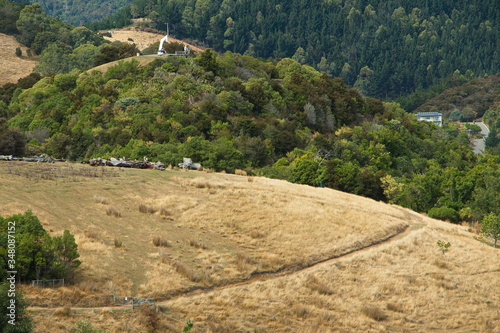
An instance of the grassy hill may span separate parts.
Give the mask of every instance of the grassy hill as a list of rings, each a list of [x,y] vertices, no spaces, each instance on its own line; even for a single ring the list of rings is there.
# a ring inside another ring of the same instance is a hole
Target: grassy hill
[[[27,57],[27,48],[16,41],[15,37],[0,33],[0,57],[1,61],[0,72],[0,86],[1,86],[7,83],[16,83],[18,79],[25,77],[30,74],[37,63],[36,59]],[[17,47],[21,47],[22,57],[16,57],[15,52]]]
[[[288,331],[313,332],[335,330],[349,331],[498,331],[498,312],[500,280],[499,251],[479,242],[467,228],[433,220],[402,208],[329,189],[312,187],[263,178],[201,172],[160,171],[93,167],[66,163],[45,165],[2,161],[0,165],[0,208],[4,216],[32,209],[52,235],[60,235],[65,228],[75,234],[83,263],[75,285],[54,289],[22,288],[32,303],[37,332],[68,331],[79,321],[88,319],[96,326],[120,332],[146,332],[155,329],[159,332],[180,332],[188,319],[194,322],[193,332],[281,332]],[[119,296],[155,297],[161,312],[105,307],[112,305],[112,292]],[[443,255],[436,244],[438,240],[451,242],[451,250]]]
[[[112,41],[110,42],[117,41],[124,42],[135,43],[141,51],[156,43],[159,43],[164,36],[163,34],[152,32],[136,30],[134,26],[131,26],[120,29],[112,29],[112,37],[103,37],[107,40]],[[193,52],[200,53],[204,51],[204,49],[191,44],[185,41],[174,38],[170,36],[168,41],[171,43],[177,43],[186,44]]]

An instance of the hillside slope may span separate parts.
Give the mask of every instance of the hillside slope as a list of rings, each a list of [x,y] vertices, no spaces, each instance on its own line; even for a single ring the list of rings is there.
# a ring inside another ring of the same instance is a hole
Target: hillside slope
[[[459,86],[448,89],[435,97],[426,101],[423,105],[416,109],[416,112],[438,111],[444,113],[448,118],[453,111],[458,110],[460,113],[475,112],[477,117],[482,117],[487,110],[496,103],[500,103],[500,73],[483,78],[475,79]]]
[[[155,43],[159,42],[165,36],[162,34],[156,33],[137,30],[131,27],[127,27],[129,28],[115,29],[112,30],[112,37],[103,37],[107,40],[112,41],[119,41],[124,42],[135,43],[139,50],[141,51]],[[200,48],[181,40],[169,37],[169,41],[175,43],[179,43],[188,45],[191,50],[197,53],[203,52],[205,49]]]
[[[34,1],[25,1],[31,4],[39,2],[42,7],[50,16],[58,18],[67,23],[77,26],[86,23],[92,22],[103,18],[109,15],[115,14],[118,10],[129,3],[129,0],[121,0],[115,1],[103,0],[81,1],[78,0],[69,2],[58,0],[50,0],[38,1],[32,0]]]
[[[471,1],[432,0],[416,2],[406,0],[388,1],[326,1],[314,2],[302,0],[294,0],[286,2],[275,0],[253,0],[229,1],[215,0],[191,1],[165,0],[154,5],[142,0],[134,0],[134,12],[129,5],[122,9],[113,17],[109,17],[94,26],[99,29],[128,25],[133,13],[139,17],[151,17],[155,28],[166,30],[167,23],[174,34],[208,43],[218,51],[230,51],[265,58],[271,57],[276,58],[291,57],[300,62],[315,66],[321,71],[343,78],[348,84],[356,86],[365,95],[378,98],[393,98],[410,93],[418,89],[427,88],[456,73],[461,73],[469,78],[499,73],[498,59],[498,4],[493,0]]]
[[[88,319],[96,326],[122,332],[147,332],[152,324],[161,332],[180,332],[188,319],[194,322],[193,332],[282,332],[291,330],[305,332],[340,330],[348,332],[367,331],[472,331],[499,332],[499,295],[492,291],[500,289],[499,251],[478,241],[466,228],[432,220],[407,210],[330,189],[316,188],[274,180],[215,173],[101,168],[70,164],[43,165],[9,162],[1,162],[0,167],[1,191],[0,208],[4,216],[31,208],[53,235],[69,228],[76,236],[83,263],[76,285],[57,289],[24,289],[33,306],[49,306],[49,309],[32,308],[38,332],[69,331],[77,321]],[[118,296],[154,297],[163,310],[155,314],[145,311],[108,308],[114,290]],[[436,244],[438,239],[452,243],[451,251],[443,255]],[[289,268],[276,274],[252,278],[252,272],[277,271],[281,267]],[[194,287],[220,286],[212,291],[185,293]],[[160,236],[165,246],[155,247],[152,240]],[[53,309],[64,305],[74,309],[66,313]],[[119,218],[105,213],[112,208],[122,214]],[[85,311],[84,306],[99,307]],[[369,246],[383,240],[381,245]],[[347,256],[341,255],[360,249]],[[390,240],[386,237],[399,234]]]
[[[22,78],[30,74],[37,63],[35,59],[27,57],[27,48],[17,42],[13,36],[0,33],[0,86],[7,83],[16,83],[18,79]],[[22,51],[22,57],[16,57],[15,52],[17,47],[20,47]]]

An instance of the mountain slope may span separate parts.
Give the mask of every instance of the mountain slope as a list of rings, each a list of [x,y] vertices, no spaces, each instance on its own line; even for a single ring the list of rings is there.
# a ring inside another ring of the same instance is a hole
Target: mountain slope
[[[165,30],[168,23],[173,34],[206,42],[219,51],[227,50],[259,57],[291,57],[300,62],[316,66],[320,71],[342,77],[349,85],[354,85],[366,95],[379,98],[392,98],[432,86],[456,72],[470,78],[499,72],[498,57],[498,6],[495,0],[481,1],[424,1],[417,2],[405,0],[391,1],[326,1],[314,2],[306,0],[296,0],[285,2],[278,0],[219,0],[189,1],[167,0],[152,6],[145,0],[137,0],[133,3],[135,15],[148,16],[152,19],[156,28]],[[130,7],[115,16],[108,18],[96,26],[123,24],[127,25],[131,17]]]

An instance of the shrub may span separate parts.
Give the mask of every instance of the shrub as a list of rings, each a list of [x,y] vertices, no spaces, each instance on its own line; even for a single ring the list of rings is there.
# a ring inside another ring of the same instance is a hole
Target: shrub
[[[15,51],[15,54],[17,57],[21,57],[22,55],[22,51],[18,46]]]
[[[103,332],[101,329],[95,328],[94,327],[89,321],[85,320],[81,320],[77,322],[75,326],[71,331],[71,333],[98,333]]]
[[[483,218],[481,225],[481,232],[483,236],[489,237],[493,238],[494,242],[494,246],[496,249],[498,239],[500,239],[500,216],[494,213],[489,214]]]
[[[2,280],[0,284],[0,306],[2,309],[2,316],[0,316],[0,327],[2,327],[2,332],[32,332],[33,330],[32,318],[28,314],[26,310],[29,304],[29,302],[24,298],[23,293],[18,290],[17,289],[13,298],[10,297],[9,293],[10,287],[10,283],[6,280]],[[9,324],[8,322],[12,318],[8,315],[8,311],[7,307],[11,306],[11,300],[15,300],[15,312],[15,326]],[[16,328],[11,330],[6,328],[10,326]]]
[[[12,228],[11,224],[15,224],[16,231],[15,240],[19,245],[21,250],[16,252],[16,269],[22,280],[59,279],[72,279],[75,270],[81,263],[78,259],[80,256],[78,252],[78,246],[73,235],[66,229],[62,236],[57,236],[51,237],[43,227],[40,221],[30,210],[23,214],[18,214],[5,218],[0,217],[0,230],[6,231],[3,235],[7,234],[8,228]],[[8,262],[2,258],[0,261],[0,280],[7,278]],[[11,248],[7,246],[7,236],[0,243],[0,252],[7,258],[7,250]]]
[[[445,221],[449,221],[453,223],[457,223],[460,222],[460,217],[457,211],[454,209],[447,207],[433,207],[435,208],[431,208],[428,212],[428,216],[432,218],[441,220]]]
[[[123,246],[122,241],[118,239],[114,239],[114,246],[117,248],[121,248]]]

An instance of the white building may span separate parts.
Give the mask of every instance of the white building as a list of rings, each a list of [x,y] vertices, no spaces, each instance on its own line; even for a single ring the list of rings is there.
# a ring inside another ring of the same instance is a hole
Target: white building
[[[443,124],[442,114],[438,112],[421,112],[413,116],[417,117],[417,120],[422,121],[426,121],[434,123],[439,126],[441,127]]]

